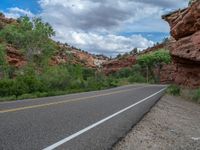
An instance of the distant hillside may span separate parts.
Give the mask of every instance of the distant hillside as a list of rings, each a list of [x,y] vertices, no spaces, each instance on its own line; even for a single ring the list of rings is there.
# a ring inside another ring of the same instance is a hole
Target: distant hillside
[[[93,68],[97,68],[101,66],[101,64],[109,60],[109,58],[105,56],[101,55],[94,55],[82,50],[69,45],[60,43],[58,42],[52,41],[56,46],[56,51],[51,60],[49,63],[51,65],[55,65],[67,63],[74,64],[78,64],[86,67]],[[7,60],[9,64],[15,67],[19,68],[25,65],[27,61],[25,57],[20,49],[13,45],[8,43],[5,43],[5,40],[0,37],[0,45],[1,43],[5,45],[6,45]],[[8,25],[13,24],[17,24],[17,21],[14,19],[10,19],[5,17],[4,14],[0,13],[0,30],[1,30]]]

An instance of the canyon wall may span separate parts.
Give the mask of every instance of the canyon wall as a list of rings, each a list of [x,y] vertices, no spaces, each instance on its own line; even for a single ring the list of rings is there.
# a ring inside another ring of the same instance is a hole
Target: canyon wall
[[[187,87],[194,88],[200,87],[200,1],[197,1],[187,8],[182,10],[179,10],[163,16],[164,21],[165,20],[169,23],[171,31],[171,35],[174,39],[169,44],[169,48],[173,61],[173,63],[170,68],[170,66],[164,66],[166,67],[164,72],[167,72],[167,70],[171,70],[169,74],[164,73],[163,78],[171,75],[172,81],[177,84],[180,85]]]

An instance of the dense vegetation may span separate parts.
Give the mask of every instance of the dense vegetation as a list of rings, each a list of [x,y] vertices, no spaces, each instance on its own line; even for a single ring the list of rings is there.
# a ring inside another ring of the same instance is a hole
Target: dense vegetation
[[[138,63],[132,67],[123,69],[109,76],[106,76],[99,70],[84,67],[80,65],[73,65],[68,63],[54,66],[49,65],[50,60],[54,54],[58,51],[57,43],[50,39],[55,33],[50,25],[37,18],[31,20],[27,17],[22,17],[17,20],[17,23],[11,24],[6,26],[0,30],[0,94],[1,100],[12,99],[19,99],[40,97],[64,94],[68,93],[85,91],[98,90],[113,87],[120,85],[138,82],[141,83],[147,82],[152,83],[158,83],[159,74],[154,75],[153,70],[157,68],[161,69],[163,64],[170,62],[170,55],[166,50],[162,50],[148,54],[143,55],[138,58]],[[9,65],[6,59],[6,45],[11,45],[20,51],[26,57],[27,63],[23,68],[15,68]],[[132,51],[137,54],[137,48]],[[148,72],[146,72],[146,68],[148,68]]]
[[[50,39],[55,34],[51,26],[47,23],[43,23],[41,19],[36,18],[31,20],[27,17],[22,17],[17,20],[17,23],[11,24],[6,26],[0,30],[0,75],[1,79],[0,82],[0,96],[3,100],[10,99],[19,99],[63,94],[67,93],[83,91],[98,90],[105,88],[112,87],[117,85],[115,81],[109,77],[105,77],[102,73],[97,71],[93,69],[85,68],[79,65],[66,64],[54,66],[50,66],[49,62],[52,57],[57,51],[57,43]],[[22,52],[27,59],[27,64],[22,68],[15,68],[7,63],[6,58],[6,45],[11,45]]]
[[[171,61],[171,57],[168,51],[163,49],[156,51],[149,54],[143,55],[140,56],[137,61],[142,67],[146,68],[146,74],[147,84],[149,81],[149,77],[153,77],[153,81],[154,79],[158,84],[160,81],[160,72],[164,64],[169,64]],[[156,70],[154,69],[157,69],[157,75],[153,75],[156,73],[152,72]]]

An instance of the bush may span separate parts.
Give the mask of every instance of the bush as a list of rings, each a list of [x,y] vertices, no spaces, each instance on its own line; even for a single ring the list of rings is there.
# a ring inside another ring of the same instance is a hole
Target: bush
[[[73,89],[71,90],[76,89],[83,89],[85,86],[85,84],[83,80],[77,79],[72,81],[71,80],[71,84],[69,88],[69,89]]]
[[[83,68],[82,75],[83,73],[83,79],[86,80],[87,80],[88,77],[94,77],[95,75],[95,71],[93,69]]]
[[[128,81],[131,83],[145,83],[145,78],[140,74],[137,73],[135,74],[130,77],[129,77]]]
[[[15,80],[10,79],[4,79],[0,80],[0,96],[3,97],[12,95],[16,95],[14,93],[15,88],[14,87],[15,82],[13,81]]]
[[[8,70],[9,66],[7,60],[6,59],[6,55],[5,46],[1,44],[0,45],[0,75],[2,72],[3,77],[6,77],[8,74]]]
[[[56,67],[51,67],[46,70],[41,76],[41,81],[44,89],[46,89],[43,91],[48,91],[61,90],[65,90],[70,87],[71,81],[71,77],[69,75],[68,69],[64,66],[54,66]]]
[[[31,93],[32,93],[44,90],[42,88],[42,84],[39,79],[38,76],[37,76],[33,74],[34,75],[25,75],[19,76],[16,78],[15,85],[16,92],[15,95],[17,95],[17,96],[22,94]]]
[[[180,96],[180,94],[181,88],[179,86],[175,85],[170,85],[167,90],[167,94],[168,93],[175,96]]]
[[[130,68],[125,68],[121,69],[120,71],[118,71],[116,76],[119,78],[126,78],[130,76],[132,72]]]
[[[114,78],[110,77],[108,77],[106,81],[107,84],[106,87],[116,87],[118,84],[118,80]]]
[[[193,100],[197,102],[200,103],[200,88],[198,89],[197,89],[193,92],[192,96],[193,94],[192,99]]]

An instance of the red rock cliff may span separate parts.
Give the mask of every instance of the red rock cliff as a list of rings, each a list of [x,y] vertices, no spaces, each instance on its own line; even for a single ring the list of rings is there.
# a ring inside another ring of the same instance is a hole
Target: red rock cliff
[[[200,87],[200,1],[198,1],[185,9],[176,11],[176,12],[171,13],[164,16],[162,17],[169,23],[171,30],[171,35],[174,37],[175,41],[171,42],[170,45],[169,49],[173,59],[174,67],[176,68],[175,71],[173,79],[175,83],[184,86],[192,88]]]
[[[103,63],[103,72],[107,75],[112,74],[110,73],[114,73],[122,69],[123,68],[130,67],[135,64],[136,64],[136,56],[132,55],[128,56],[124,58],[111,60],[105,63]]]

